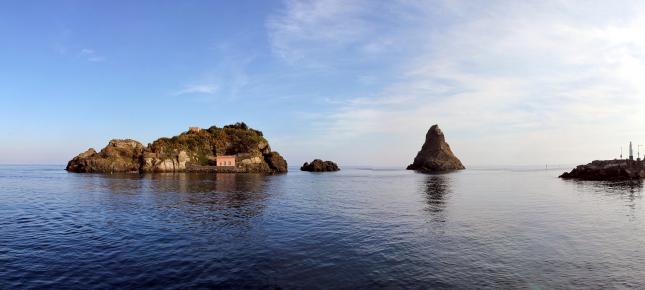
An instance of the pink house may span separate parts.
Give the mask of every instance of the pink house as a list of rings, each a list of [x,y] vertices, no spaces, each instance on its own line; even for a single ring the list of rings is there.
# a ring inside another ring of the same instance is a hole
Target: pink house
[[[235,166],[235,155],[226,155],[224,156],[217,156],[216,158],[216,162],[217,166]]]

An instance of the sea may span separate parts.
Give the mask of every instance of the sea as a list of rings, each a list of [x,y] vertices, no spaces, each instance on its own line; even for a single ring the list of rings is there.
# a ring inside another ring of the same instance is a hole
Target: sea
[[[2,165],[0,169],[0,289],[555,289],[645,289],[645,214],[642,182],[600,182],[564,180],[557,178],[566,168],[524,167],[481,167],[443,174],[422,174],[397,168],[354,167],[331,173],[309,173],[293,168],[286,174],[269,176],[250,174],[81,174],[65,172],[62,165]]]

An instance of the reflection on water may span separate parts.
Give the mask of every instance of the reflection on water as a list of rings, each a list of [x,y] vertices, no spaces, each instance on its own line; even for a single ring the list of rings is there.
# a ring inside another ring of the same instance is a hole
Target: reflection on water
[[[93,183],[85,183],[82,185],[93,186],[97,187],[90,189],[105,188],[114,193],[126,193],[138,189],[151,189],[157,192],[201,193],[209,192],[244,193],[242,192],[256,193],[262,191],[266,176],[258,174],[231,174],[225,173],[217,174],[195,173],[152,173],[143,175],[131,174],[88,175],[87,178],[97,181]]]
[[[643,180],[611,181],[591,181],[569,180],[565,181],[575,183],[577,192],[580,192],[598,194],[608,197],[612,197],[624,200],[629,202],[633,202],[637,199],[641,198],[641,193],[643,189]]]
[[[267,177],[259,174],[217,174],[195,173],[153,173],[144,175],[128,174],[91,175],[83,176],[92,181],[82,183],[86,192],[106,191],[111,194],[103,197],[106,203],[118,205],[124,202],[120,195],[140,195],[138,202],[147,201],[158,209],[164,210],[167,216],[179,214],[188,216],[192,219],[200,219],[206,222],[219,222],[216,227],[247,225],[250,219],[261,214],[266,205],[266,200],[269,195],[263,190]]]
[[[262,175],[258,174],[245,174],[223,173],[215,175],[216,185],[215,190],[219,192],[255,193],[261,192],[263,188],[267,176]]]
[[[93,182],[82,182],[81,184],[84,188],[90,190],[105,189],[116,194],[137,192],[141,190],[154,190],[154,192],[197,193],[257,193],[262,192],[266,177],[259,174],[215,174],[193,173],[152,173],[143,175],[131,174],[108,174],[104,175],[98,174],[80,176]]]
[[[557,171],[469,170],[448,174],[425,175],[403,170],[359,170],[348,168],[332,175],[295,172],[277,176],[246,174],[187,174],[103,175],[66,173],[58,167],[0,167],[0,289],[158,289],[162,288],[271,289],[406,289],[429,288],[480,289],[601,289],[624,288],[645,289],[645,213],[642,209],[643,183],[574,182],[557,179]]]
[[[569,180],[565,180],[565,182],[571,182],[575,184],[578,192],[585,194],[599,195],[608,198],[621,200],[625,202],[625,206],[630,209],[629,217],[633,221],[636,217],[636,208],[642,196],[643,184],[642,180],[609,181],[591,181]]]
[[[434,215],[432,216],[438,219],[438,221],[445,221],[445,217],[441,214],[447,206],[447,201],[448,195],[451,191],[450,184],[450,178],[445,174],[435,174],[431,175],[426,175],[424,182],[424,190],[427,206],[426,210]]]

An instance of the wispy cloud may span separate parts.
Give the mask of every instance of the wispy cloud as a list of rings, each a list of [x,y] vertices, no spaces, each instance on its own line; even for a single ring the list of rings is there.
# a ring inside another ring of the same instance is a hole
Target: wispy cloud
[[[371,20],[378,19],[396,18],[401,12],[397,4],[389,1],[367,1],[363,0],[353,1],[332,0],[320,1],[308,1],[290,0],[285,2],[285,9],[267,19],[267,24],[270,42],[273,52],[282,59],[293,64],[304,64],[312,66],[341,65],[349,61],[359,53],[362,58],[368,58],[372,55],[395,48],[395,43],[388,33],[395,29],[390,21],[376,22]],[[338,54],[339,50],[346,54]]]
[[[87,48],[83,48],[79,53],[79,56],[91,62],[102,62],[106,60],[107,59],[103,56],[98,54],[95,50]]]
[[[468,159],[484,163],[553,162],[557,155],[562,162],[582,160],[598,157],[599,152],[612,153],[616,142],[623,142],[632,133],[645,139],[645,119],[638,109],[645,107],[645,83],[640,79],[645,72],[645,9],[639,2],[601,3],[547,1],[521,2],[492,1],[481,4],[465,1],[387,1],[394,12],[378,16],[382,3],[368,2],[345,6],[339,1],[287,1],[285,10],[273,16],[267,25],[275,54],[291,63],[323,62],[320,65],[336,65],[334,55],[345,61],[372,61],[365,55],[378,54],[372,63],[379,64],[394,59],[402,65],[382,67],[398,77],[385,80],[385,85],[365,96],[359,95],[332,101],[337,107],[311,122],[326,137],[319,142],[338,142],[372,134],[388,134],[402,140],[412,140],[437,121],[462,142],[456,149]],[[400,144],[405,150],[389,151],[394,160],[404,160],[419,143]],[[485,157],[481,146],[489,146]],[[384,23],[392,26],[382,30]],[[477,138],[478,142],[465,142]]]
[[[211,95],[217,93],[219,88],[217,85],[213,84],[190,84],[192,85],[187,85],[182,89],[174,93],[174,95],[199,94],[206,94]]]
[[[251,78],[248,73],[249,66],[257,56],[254,54],[239,48],[235,43],[221,42],[217,42],[211,46],[211,53],[210,57],[217,60],[216,65],[205,68],[198,77],[193,77],[185,82],[191,84],[172,94],[177,95],[186,95],[190,94],[199,95],[190,99],[202,103],[213,103],[230,102],[235,100],[247,93],[248,87],[253,85]]]

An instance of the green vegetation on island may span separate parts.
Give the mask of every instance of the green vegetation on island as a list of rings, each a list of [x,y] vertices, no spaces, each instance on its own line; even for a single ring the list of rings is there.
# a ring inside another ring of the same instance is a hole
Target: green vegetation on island
[[[278,153],[272,151],[262,132],[249,127],[242,122],[222,127],[213,126],[207,129],[193,127],[177,136],[160,138],[146,146],[134,140],[111,140],[108,145],[99,152],[91,148],[77,156],[68,163],[66,170],[73,172],[174,172],[197,171],[247,172],[270,173],[279,173],[287,171],[287,163]],[[217,156],[234,156],[234,166],[217,166]]]

